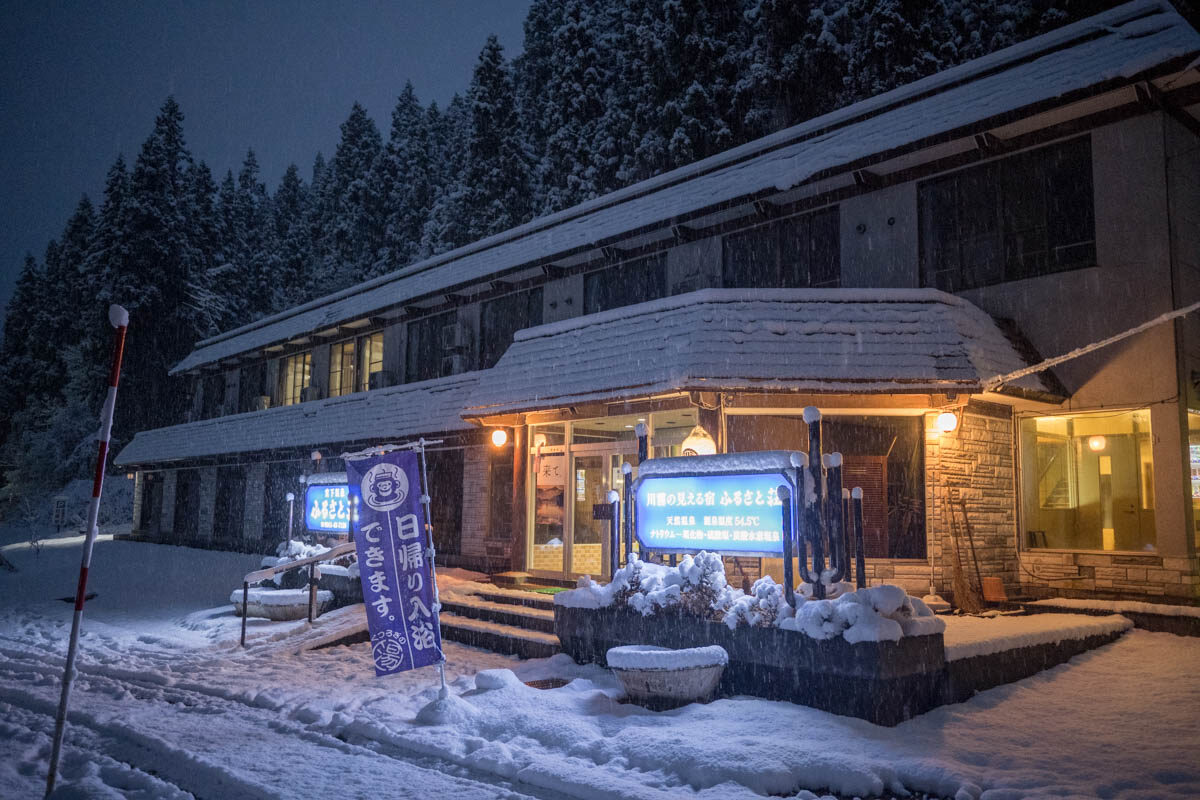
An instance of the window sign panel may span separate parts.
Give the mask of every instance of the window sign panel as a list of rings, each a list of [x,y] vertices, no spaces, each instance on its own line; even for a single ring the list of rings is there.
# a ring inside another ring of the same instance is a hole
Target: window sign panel
[[[780,556],[783,551],[783,513],[776,489],[781,485],[793,485],[793,481],[781,473],[755,473],[751,474],[713,474],[686,476],[647,476],[639,481],[636,491],[636,535],[642,548],[658,552],[695,552],[701,550],[748,556]]]
[[[307,530],[314,531],[341,533],[349,533],[351,510],[347,484],[338,485],[314,485],[307,487],[305,494],[305,518]]]

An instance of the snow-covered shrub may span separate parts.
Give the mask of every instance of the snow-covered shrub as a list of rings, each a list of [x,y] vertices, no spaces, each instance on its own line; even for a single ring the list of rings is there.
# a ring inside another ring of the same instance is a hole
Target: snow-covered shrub
[[[647,617],[663,609],[678,609],[679,613],[703,619],[720,620],[732,629],[742,626],[776,627],[797,631],[822,640],[841,635],[849,642],[897,640],[904,636],[943,632],[945,626],[920,599],[908,596],[901,586],[885,585],[854,591],[852,585],[844,582],[827,587],[828,600],[803,599],[811,594],[811,586],[802,583],[797,592],[797,607],[794,611],[785,600],[783,587],[767,575],[754,582],[749,595],[727,583],[721,556],[703,551],[693,556],[684,556],[675,568],[641,561],[635,554],[626,566],[617,571],[609,585],[601,585],[586,576],[579,579],[578,588],[555,595],[555,604],[577,608],[627,607]]]
[[[729,601],[722,620],[732,629],[742,625],[762,627],[774,627],[783,619],[792,616],[793,610],[786,600],[783,586],[775,582],[769,574],[754,582],[750,594],[738,593]]]
[[[848,593],[831,600],[810,600],[798,605],[794,617],[781,621],[780,627],[801,632],[818,639],[828,639],[841,635],[849,642],[899,640],[902,636],[934,633],[943,631],[945,626],[919,599],[911,597],[900,586],[882,585]]]

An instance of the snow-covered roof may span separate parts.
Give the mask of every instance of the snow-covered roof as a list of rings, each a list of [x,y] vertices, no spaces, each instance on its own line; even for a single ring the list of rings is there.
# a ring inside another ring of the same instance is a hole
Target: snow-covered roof
[[[183,424],[141,432],[116,456],[115,465],[144,465],[225,455],[354,442],[397,439],[419,434],[465,430],[474,427],[462,420],[461,412],[481,373],[476,372],[327,399]]]
[[[981,392],[984,379],[1027,364],[990,315],[961,298],[933,289],[841,289],[773,290],[709,289],[523,330],[470,396],[466,414],[476,417],[646,396],[688,390],[795,391],[819,393],[866,392],[917,393],[956,391]],[[1038,377],[1029,376],[1019,387],[1049,393]]]
[[[1122,6],[673,171],[410,266],[390,274],[202,341],[172,372],[185,371],[378,312],[401,303],[479,281],[491,275],[549,259],[709,208],[795,187],[815,175],[886,151],[901,148],[1115,79],[1129,79],[1200,52],[1200,36],[1166,2],[1140,0]]]

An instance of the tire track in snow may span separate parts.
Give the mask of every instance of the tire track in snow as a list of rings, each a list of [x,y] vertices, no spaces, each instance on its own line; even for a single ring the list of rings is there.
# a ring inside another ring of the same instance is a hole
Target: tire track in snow
[[[105,664],[78,663],[76,693],[68,729],[68,741],[77,725],[104,739],[107,753],[121,753],[125,761],[166,777],[199,798],[216,797],[271,798],[310,794],[317,782],[331,783],[331,776],[315,765],[336,762],[340,776],[332,783],[342,795],[363,796],[376,793],[379,780],[387,777],[389,787],[414,787],[411,791],[388,795],[402,797],[453,796],[462,800],[502,797],[553,800],[564,795],[523,785],[518,791],[500,776],[474,770],[425,752],[405,747],[390,736],[388,742],[369,737],[358,744],[287,718],[280,711],[192,682],[182,686],[158,675]],[[19,649],[0,646],[0,698],[52,719],[57,701],[22,689],[44,687],[56,697],[63,658],[23,644]],[[223,764],[217,760],[221,754],[262,753],[286,754],[289,765],[302,764],[302,775],[287,784],[288,766],[273,762]],[[203,715],[185,748],[171,744],[180,732],[180,715]],[[99,699],[114,715],[106,719],[77,709]],[[346,767],[360,761],[351,773],[370,782],[355,787],[356,779],[347,779]],[[264,741],[279,740],[274,746],[264,748]],[[135,711],[128,708],[130,699],[136,703]],[[197,748],[212,757],[200,756]]]

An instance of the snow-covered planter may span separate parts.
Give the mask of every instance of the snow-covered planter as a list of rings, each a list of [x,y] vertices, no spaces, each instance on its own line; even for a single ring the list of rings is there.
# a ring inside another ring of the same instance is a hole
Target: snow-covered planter
[[[713,699],[728,659],[727,653],[720,646],[712,646],[675,650],[649,645],[632,645],[612,648],[606,654],[608,665],[618,677],[630,699],[641,705],[657,709],[672,708],[696,702],[707,702]]]
[[[577,661],[606,664],[608,649],[624,645],[650,645],[678,649],[720,645],[730,659],[718,685],[721,696],[744,694],[798,703],[891,726],[943,703],[945,657],[941,633],[944,623],[897,587],[879,587],[848,593],[832,600],[802,601],[796,614],[783,600],[782,588],[766,577],[755,583],[750,595],[727,585],[719,556],[703,553],[683,558],[675,569],[633,560],[605,587],[583,578],[578,589],[555,595],[555,629],[564,651]]]
[[[245,613],[252,617],[262,617],[276,621],[303,619],[308,615],[309,589],[271,589],[263,587],[256,587],[249,590],[247,600],[247,610],[242,607],[243,589],[236,589],[231,593],[230,602],[234,604],[235,616],[241,616]],[[331,608],[334,598],[332,592],[321,590],[317,592],[316,615],[320,615]]]

